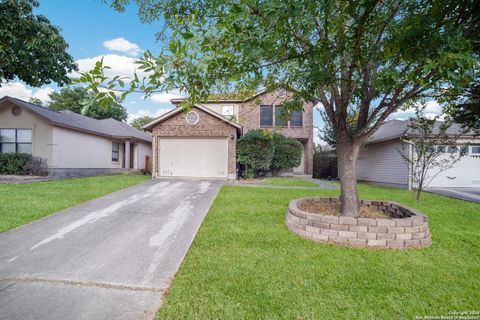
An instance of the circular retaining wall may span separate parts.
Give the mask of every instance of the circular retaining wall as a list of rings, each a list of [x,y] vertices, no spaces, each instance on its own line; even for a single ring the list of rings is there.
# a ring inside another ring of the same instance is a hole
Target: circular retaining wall
[[[304,211],[298,208],[298,203],[306,200],[338,202],[339,198],[301,198],[290,202],[285,221],[288,229],[302,237],[316,241],[349,245],[360,247],[394,248],[399,249],[430,246],[432,242],[428,224],[428,217],[414,209],[407,207],[395,202],[361,200],[361,205],[381,210],[393,218],[360,218],[341,216],[330,216],[317,214]]]

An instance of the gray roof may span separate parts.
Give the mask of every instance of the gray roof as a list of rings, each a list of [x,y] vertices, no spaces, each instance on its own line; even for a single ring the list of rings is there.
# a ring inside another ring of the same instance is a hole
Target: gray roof
[[[369,138],[368,143],[376,143],[380,142],[399,138],[405,136],[414,135],[415,133],[410,127],[409,129],[410,120],[389,120],[384,123],[373,135]],[[450,126],[447,130],[447,134],[453,135],[457,135],[462,132],[462,128],[460,124],[455,123]],[[437,121],[435,125],[434,132],[438,132],[441,122]],[[465,136],[472,136],[475,134],[472,132],[462,134]]]
[[[151,136],[123,122],[121,122],[111,118],[102,120],[95,119],[78,114],[68,110],[57,111],[30,103],[16,98],[6,96],[0,99],[0,104],[7,101],[27,109],[43,118],[49,123],[63,127],[69,128],[75,130],[113,138],[124,139],[143,140],[141,141],[151,142],[152,140]]]

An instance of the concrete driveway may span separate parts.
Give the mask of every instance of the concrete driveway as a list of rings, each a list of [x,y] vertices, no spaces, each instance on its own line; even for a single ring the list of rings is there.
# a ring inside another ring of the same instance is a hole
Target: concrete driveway
[[[426,191],[455,198],[463,200],[475,202],[479,202],[480,204],[480,188],[440,188],[434,187],[436,188],[428,188]]]
[[[15,230],[0,234],[0,319],[139,319],[152,318],[162,302],[163,294],[177,271],[193,239],[220,187],[221,182],[196,180],[152,180],[68,209]]]

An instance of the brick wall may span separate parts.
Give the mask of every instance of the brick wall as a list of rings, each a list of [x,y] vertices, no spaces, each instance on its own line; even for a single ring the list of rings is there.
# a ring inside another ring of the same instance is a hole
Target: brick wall
[[[321,215],[300,210],[298,204],[302,201],[312,201],[339,202],[338,198],[304,198],[290,201],[285,221],[288,229],[302,237],[320,242],[327,242],[352,246],[386,248],[401,249],[413,247],[426,247],[432,244],[428,223],[428,217],[413,209],[394,202],[362,200],[361,204],[381,210],[388,214],[392,218],[370,218]]]
[[[313,102],[304,102],[302,127],[290,127],[288,122],[287,127],[277,127],[263,128],[273,132],[278,132],[283,134],[286,136],[295,138],[301,141],[304,146],[305,153],[304,168],[304,173],[311,175],[313,172]],[[275,92],[268,92],[248,101],[240,104],[239,111],[239,117],[238,122],[242,125],[244,134],[251,130],[260,128],[260,105],[280,105],[291,96],[291,92],[284,98],[278,98]]]
[[[158,140],[164,137],[225,137],[228,141],[228,174],[232,175],[236,174],[236,152],[237,130],[235,127],[209,114],[198,108],[193,107],[192,110],[196,111],[199,115],[200,119],[198,123],[194,125],[191,125],[186,122],[185,117],[186,113],[180,112],[165,120],[157,124],[152,128],[153,140],[153,172],[158,174]],[[228,137],[234,136],[233,140]]]

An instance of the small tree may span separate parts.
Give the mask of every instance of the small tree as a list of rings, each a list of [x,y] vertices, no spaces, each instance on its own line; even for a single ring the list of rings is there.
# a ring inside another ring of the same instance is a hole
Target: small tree
[[[279,170],[296,167],[300,165],[302,157],[303,147],[301,143],[297,140],[293,138],[287,137],[281,134],[277,133],[273,133],[272,137],[274,145],[274,152],[272,160],[270,166],[271,171],[274,176],[278,175]]]
[[[453,133],[452,120],[438,121],[438,116],[431,119],[424,117],[421,110],[417,110],[416,117],[410,120],[408,138],[403,139],[407,145],[411,144],[410,152],[401,152],[402,158],[404,159],[411,171],[411,182],[416,190],[416,200],[420,201],[421,192],[441,173],[453,167],[467,151],[465,147],[458,149],[456,144],[458,139],[462,132],[459,130]]]
[[[245,172],[244,176],[247,178],[252,178],[262,170],[268,170],[274,154],[274,145],[272,136],[268,131],[260,129],[250,131],[237,141],[237,158],[239,163],[245,166]]]

